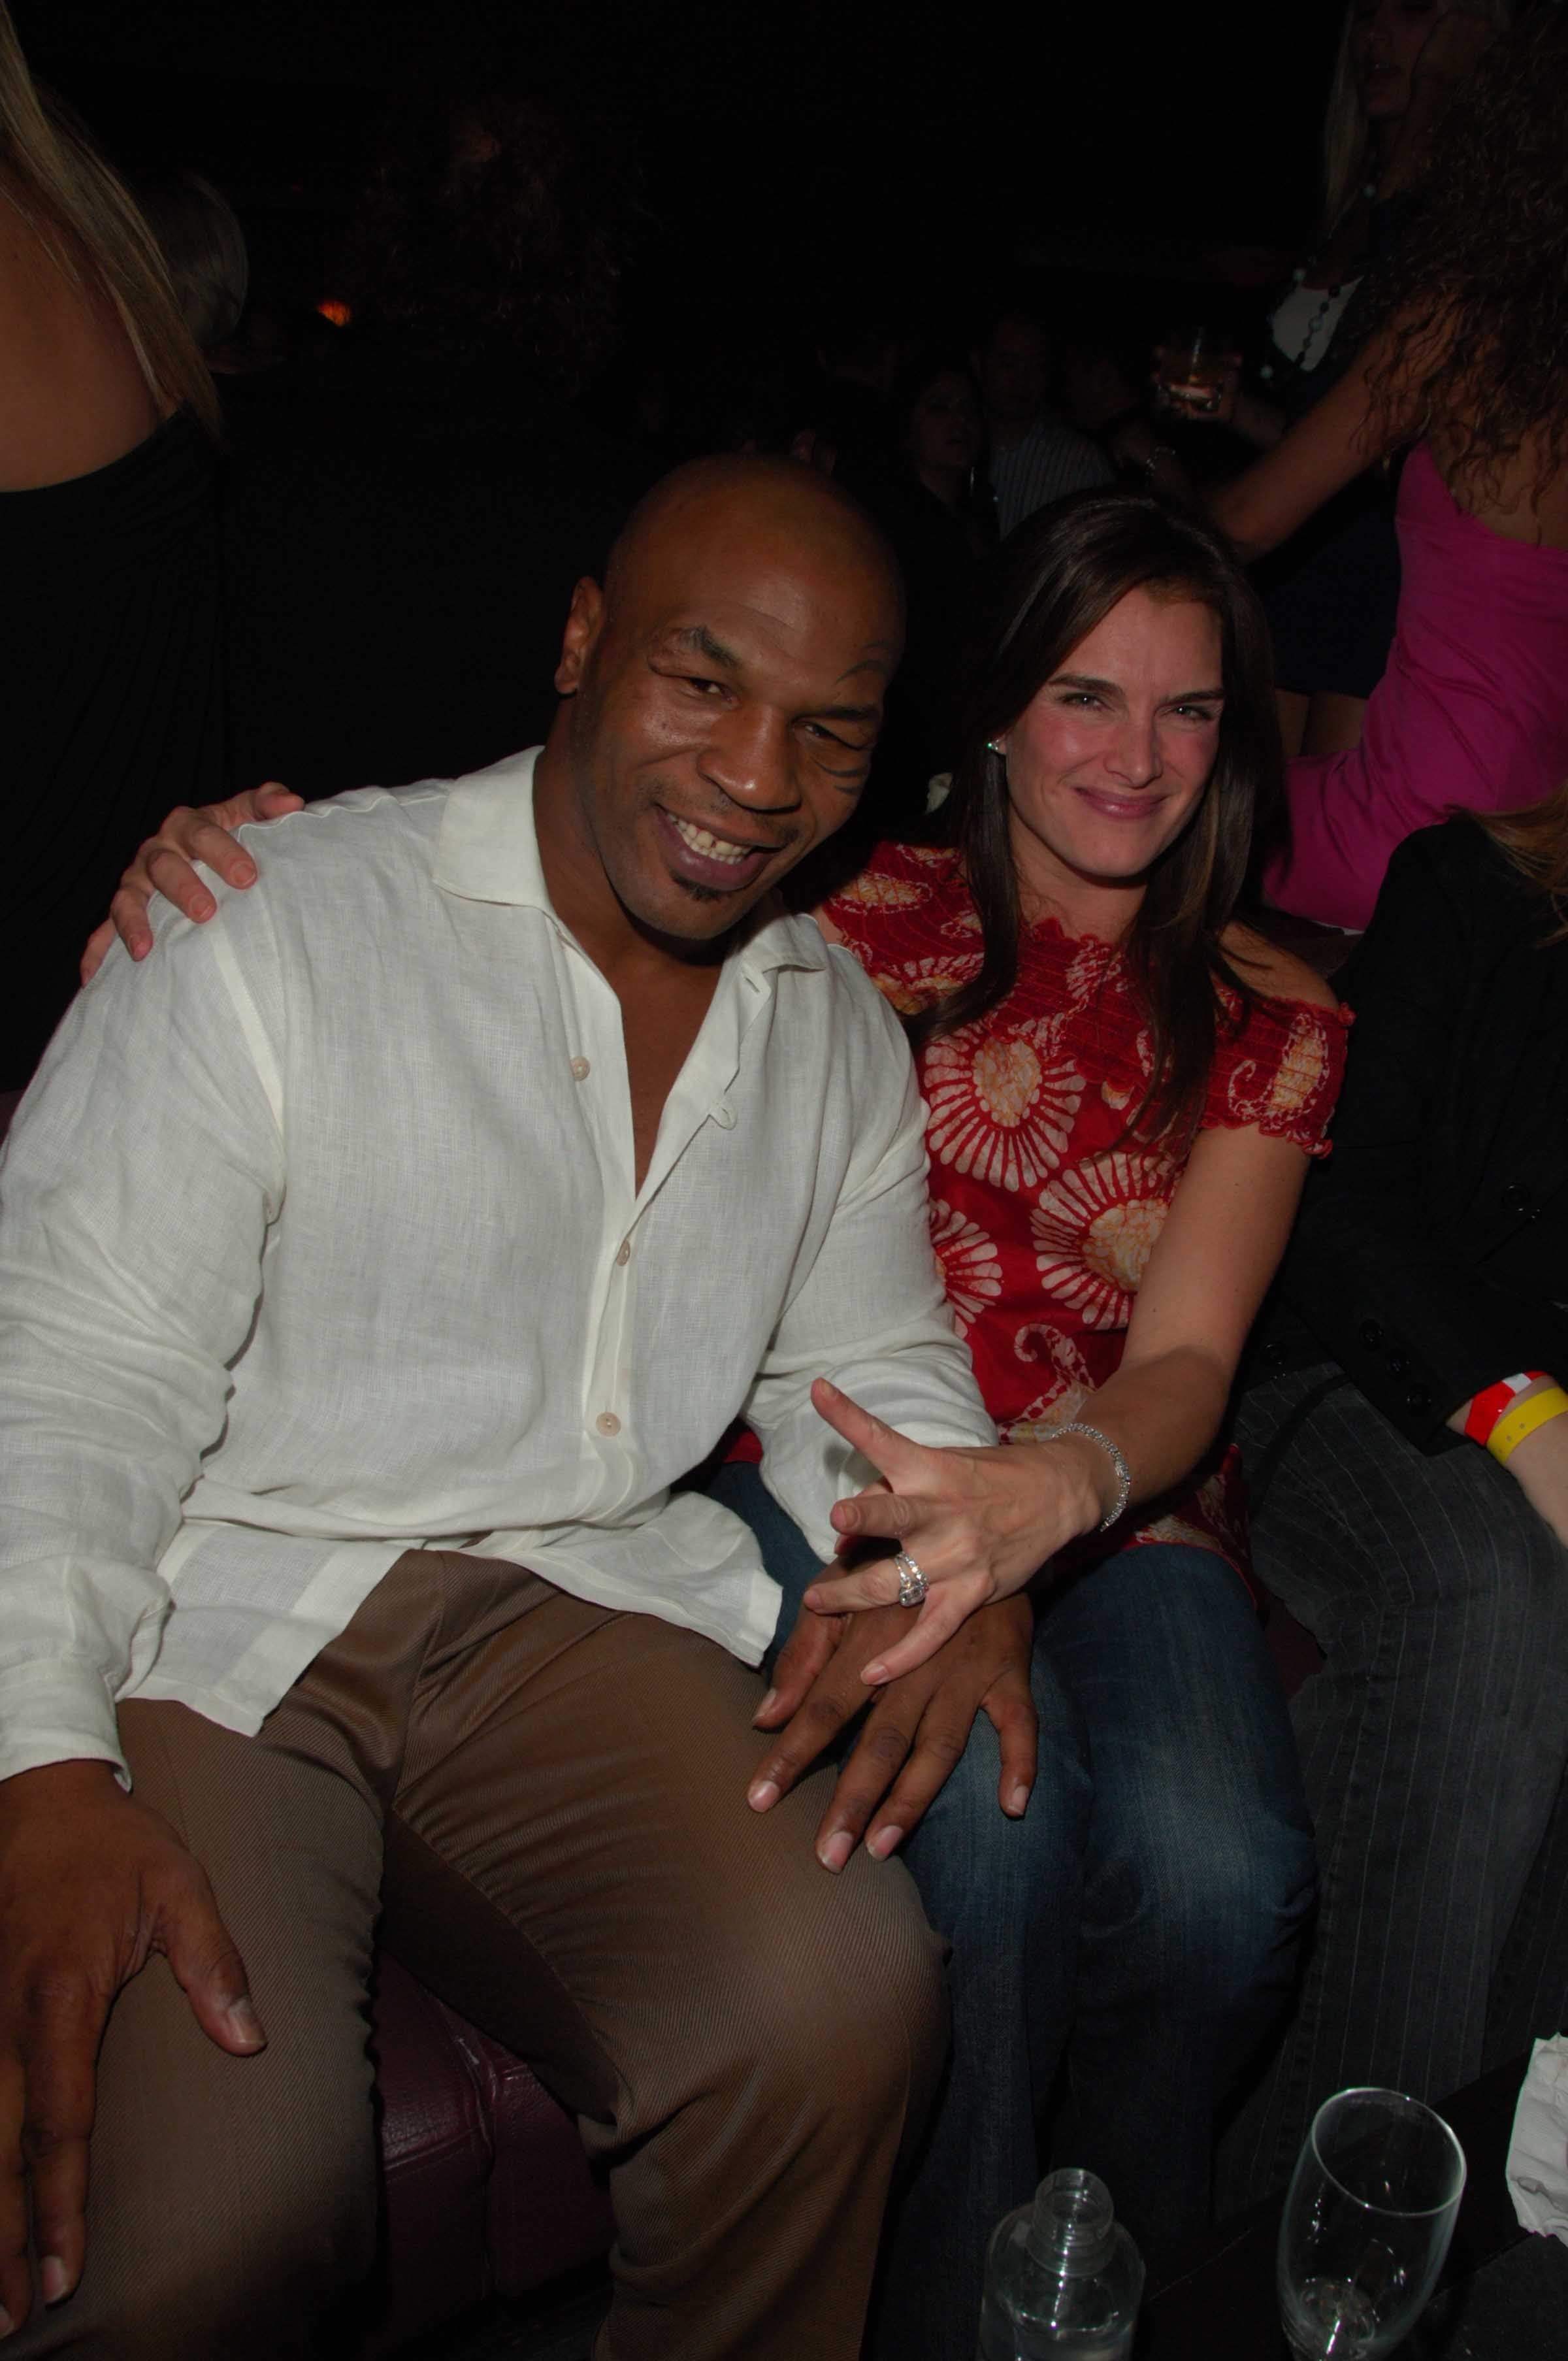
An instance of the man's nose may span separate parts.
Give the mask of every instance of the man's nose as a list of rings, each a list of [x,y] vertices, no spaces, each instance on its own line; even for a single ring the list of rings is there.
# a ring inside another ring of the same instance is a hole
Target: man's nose
[[[704,777],[737,804],[758,811],[782,811],[795,808],[800,800],[791,764],[788,730],[781,716],[739,708],[719,717],[709,731],[698,757],[697,768]]]

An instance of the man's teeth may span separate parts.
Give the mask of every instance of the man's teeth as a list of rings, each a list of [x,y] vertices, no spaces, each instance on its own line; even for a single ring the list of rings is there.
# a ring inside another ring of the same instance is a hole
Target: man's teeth
[[[716,838],[709,832],[670,814],[673,826],[692,850],[706,858],[737,863],[748,858],[757,848],[735,843]]]

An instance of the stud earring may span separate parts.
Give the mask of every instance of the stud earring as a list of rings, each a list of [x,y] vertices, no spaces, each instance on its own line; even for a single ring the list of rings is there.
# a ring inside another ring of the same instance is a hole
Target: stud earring
[[[995,739],[988,739],[986,743],[988,751],[1000,756],[1003,754],[1003,749]]]

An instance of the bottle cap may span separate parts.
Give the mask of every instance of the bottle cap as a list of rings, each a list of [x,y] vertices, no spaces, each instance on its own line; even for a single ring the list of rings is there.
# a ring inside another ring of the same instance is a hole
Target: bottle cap
[[[1062,2168],[1049,2175],[1038,2185],[1026,2244],[1036,2261],[1062,2275],[1074,2278],[1093,2275],[1110,2259],[1115,2244],[1115,2218],[1111,2197],[1103,2183],[1093,2173],[1080,2168]]]

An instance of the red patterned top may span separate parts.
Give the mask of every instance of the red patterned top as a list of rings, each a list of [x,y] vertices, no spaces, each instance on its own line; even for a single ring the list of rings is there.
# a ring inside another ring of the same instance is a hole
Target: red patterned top
[[[919,1061],[927,1110],[932,1231],[957,1328],[968,1341],[983,1398],[1005,1441],[1028,1440],[1072,1418],[1118,1367],[1137,1289],[1186,1159],[1122,1135],[1151,1073],[1151,1049],[1124,955],[1092,936],[1073,939],[1052,919],[1024,930],[1015,987],[986,1017],[929,1045]],[[885,843],[826,912],[868,974],[901,1013],[915,1014],[973,976],[981,962],[978,915],[953,851]],[[1239,1032],[1221,1036],[1200,1128],[1257,1126],[1316,1157],[1328,1153],[1326,1130],[1342,1079],[1349,1014],[1272,997],[1255,1001]],[[1185,1489],[1143,1508],[1143,1521],[1113,1546],[1160,1541],[1211,1546],[1247,1576],[1245,1499],[1234,1448],[1212,1455]]]

